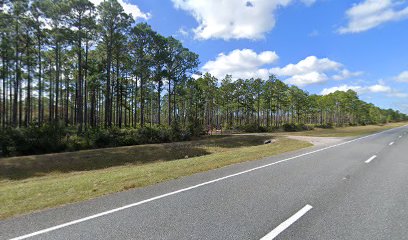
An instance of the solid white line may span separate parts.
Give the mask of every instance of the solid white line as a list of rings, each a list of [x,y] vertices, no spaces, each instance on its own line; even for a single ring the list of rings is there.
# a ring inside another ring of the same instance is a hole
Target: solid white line
[[[83,218],[48,228],[28,234],[14,238],[9,240],[20,240],[25,239],[42,234],[66,227],[83,222],[103,216],[137,206],[143,204],[164,198],[173,195],[187,191],[207,185],[221,181],[244,174],[261,169],[285,162],[305,156],[309,155],[347,144],[364,139],[397,129],[408,126],[407,125],[400,127],[391,129],[362,137],[358,138],[348,141],[323,148],[278,161],[233,174],[206,182],[189,187],[171,192],[151,198],[138,202],[113,209],[93,215]]]
[[[307,205],[304,207],[295,214],[282,223],[265,236],[259,240],[271,240],[273,239],[290,226],[305,214],[310,210],[313,208],[311,207],[313,206]]]
[[[365,161],[365,163],[369,163],[377,157],[375,154],[373,157],[372,155],[372,157]]]
[[[393,145],[394,143],[395,142],[391,142],[390,144],[389,142],[389,146]]]

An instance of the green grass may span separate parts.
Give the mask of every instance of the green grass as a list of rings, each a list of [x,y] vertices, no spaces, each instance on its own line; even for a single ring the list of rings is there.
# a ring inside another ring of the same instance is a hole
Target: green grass
[[[99,196],[132,188],[142,187],[192,174],[222,167],[232,164],[253,160],[311,146],[311,143],[279,137],[273,144],[263,145],[263,140],[272,138],[269,136],[246,136],[215,136],[203,140],[184,143],[161,144],[121,148],[84,151],[79,152],[15,158],[2,159],[2,164],[10,166],[14,164],[15,169],[28,169],[27,166],[34,166],[39,172],[40,166],[53,165],[56,170],[58,165],[62,170],[49,172],[41,171],[41,174],[31,174],[31,177],[19,173],[11,177],[9,172],[0,182],[0,219],[47,208],[94,198]],[[121,162],[122,165],[84,171],[69,171],[70,167],[61,163],[62,159],[69,159],[71,165],[80,162],[83,156],[88,156],[83,160],[91,164],[96,163],[105,166],[108,161],[116,159],[116,152],[119,160],[114,164]],[[207,153],[198,157],[184,158],[186,154],[196,153],[196,149],[192,152],[187,149],[192,146]],[[157,158],[155,162],[143,163],[141,155],[151,160]],[[170,157],[167,155],[176,153],[184,159],[174,160],[175,156]],[[43,162],[38,165],[33,163],[37,161]],[[135,159],[129,162],[126,158]],[[178,154],[178,150],[186,152]]]
[[[271,139],[271,135],[265,136],[245,136],[234,135],[230,136],[209,136],[199,140],[186,142],[182,142],[159,144],[153,144],[124,147],[109,148],[62,153],[4,158],[0,159],[0,179],[6,179],[19,180],[32,177],[46,176],[51,173],[67,173],[75,171],[86,171],[102,169],[127,164],[137,165],[159,161],[169,161],[179,159],[201,156],[243,147],[254,146],[262,144],[264,140]]]
[[[393,124],[326,129],[316,129],[312,131],[291,133],[273,133],[277,141],[272,144],[264,145],[262,141],[273,138],[270,133],[205,137],[201,140],[187,142],[145,145],[89,150],[76,152],[30,156],[7,158],[0,159],[0,219],[43,209],[94,198],[100,196],[133,188],[142,187],[196,173],[218,168],[237,163],[259,159],[270,156],[311,146],[310,143],[282,137],[279,135],[299,135],[325,137],[346,137],[364,135],[404,125],[407,123],[391,123]]]

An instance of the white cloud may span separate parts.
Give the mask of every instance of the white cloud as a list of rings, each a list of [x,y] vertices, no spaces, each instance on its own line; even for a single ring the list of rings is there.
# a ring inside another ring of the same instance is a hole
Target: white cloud
[[[345,91],[352,90],[358,92],[358,93],[361,92],[362,87],[360,86],[356,86],[342,85],[340,86],[328,88],[324,88],[321,92],[322,95],[329,95],[327,94],[333,93],[337,91],[342,91],[347,92]]]
[[[187,31],[184,27],[180,27],[182,28],[179,28],[178,33],[179,34],[184,37],[187,37],[189,34],[188,29]]]
[[[267,79],[270,73],[267,68],[261,68],[264,66],[276,62],[279,57],[275,52],[271,51],[266,51],[259,53],[259,54],[250,49],[236,49],[227,54],[223,53],[220,53],[215,60],[206,62],[202,69],[203,71],[211,73],[214,76],[220,79],[224,77],[228,74],[232,75],[234,79],[241,78],[260,78]]]
[[[397,92],[394,92],[388,96],[400,98],[407,98],[408,96],[408,94],[407,93]]]
[[[366,87],[367,91],[374,93],[391,93],[394,91],[391,88],[391,87],[381,84],[374,84],[376,85],[368,86],[367,89]]]
[[[342,80],[354,77],[356,77],[360,76],[364,73],[360,71],[356,72],[352,72],[346,69],[343,69],[340,73],[332,76],[333,79],[336,80]]]
[[[348,25],[339,29],[339,33],[356,33],[366,31],[376,27],[387,22],[394,21],[398,21],[403,19],[408,18],[408,6],[399,0],[366,0],[355,5],[346,11],[346,15],[348,20]]]
[[[408,97],[408,94],[400,92],[399,91],[388,86],[383,83],[380,82],[380,83],[373,85],[368,86],[348,85],[347,84],[339,86],[328,88],[324,88],[321,92],[322,95],[327,95],[331,93],[333,93],[337,91],[345,91],[352,90],[358,93],[359,94],[365,94],[372,93],[376,94],[381,93],[386,94],[386,96],[391,97],[404,98]]]
[[[132,15],[134,19],[138,19],[139,18],[147,20],[151,17],[151,14],[142,12],[138,6],[129,2],[129,0],[118,0],[118,1],[121,5],[123,8],[125,13],[130,14]],[[104,0],[89,0],[96,6],[98,6]]]
[[[325,82],[329,79],[327,75],[323,73],[320,73],[315,71],[313,72],[309,72],[304,74],[300,74],[294,75],[286,80],[286,83],[295,85],[299,86],[303,86],[312,84],[316,84]]]
[[[282,68],[273,68],[272,71],[276,74],[280,76],[290,76],[307,74],[314,71],[318,72],[322,72],[330,70],[338,70],[342,66],[341,64],[331,60],[327,58],[320,59],[315,56],[309,56],[295,64],[289,64],[286,66]]]
[[[196,39],[203,39],[218,38],[226,40],[231,39],[260,39],[264,37],[264,34],[272,30],[275,25],[275,11],[280,7],[285,7],[295,0],[221,0],[172,0],[174,5],[177,9],[181,9],[190,13],[195,18],[199,25],[194,30]],[[309,5],[313,4],[316,0],[301,0],[304,4]]]
[[[408,71],[405,71],[399,74],[399,75],[395,77],[395,80],[399,82],[408,82]]]
[[[316,2],[316,0],[301,0],[301,3],[302,1],[305,5],[310,6]]]
[[[250,49],[236,49],[227,54],[221,52],[215,60],[209,61],[201,68],[202,72],[208,72],[220,79],[224,77],[228,74],[232,75],[233,79],[241,78],[245,79],[250,78],[258,78],[267,79],[273,74],[283,78],[286,83],[301,86],[313,84],[323,83],[329,80],[341,80],[350,78],[361,75],[361,72],[351,72],[344,68],[343,64],[331,60],[327,58],[318,58],[315,56],[309,56],[295,64],[289,64],[283,67],[268,68],[267,66],[277,61],[279,57],[274,51],[265,51],[258,54]]]
[[[343,64],[337,62],[326,58],[318,58],[315,56],[309,56],[295,64],[289,64],[282,68],[277,67],[271,69],[271,73],[275,74],[281,77],[288,77],[286,80],[287,83],[292,84],[299,86],[304,86],[308,85],[313,84],[323,83],[331,79],[336,80],[341,80],[354,77],[363,74],[360,72],[351,72],[344,68]]]

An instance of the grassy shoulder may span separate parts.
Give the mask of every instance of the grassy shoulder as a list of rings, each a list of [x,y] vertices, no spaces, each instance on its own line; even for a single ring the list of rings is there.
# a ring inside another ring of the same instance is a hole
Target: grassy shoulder
[[[16,169],[26,169],[38,161],[42,162],[39,166],[47,164],[62,167],[59,171],[46,172],[42,171],[38,174],[5,176],[0,181],[0,219],[47,208],[94,198],[102,195],[138,187],[142,187],[192,174],[222,167],[233,164],[262,158],[311,146],[311,143],[285,138],[278,138],[273,144],[263,145],[263,140],[272,138],[267,136],[216,136],[201,140],[186,143],[161,144],[109,149],[83,151],[75,153],[68,153],[3,159],[4,163],[1,167],[13,165]],[[122,162],[120,166],[112,166],[104,168],[68,172],[67,165],[60,166],[62,158],[75,165],[77,161],[88,161],[93,164],[99,161],[101,166],[105,166],[105,162],[114,161]],[[197,157],[183,158],[188,154],[195,154],[187,149],[194,148],[203,150],[207,153]],[[167,157],[175,152],[184,159],[172,160],[176,157]],[[159,159],[154,162],[144,163],[140,159],[146,160],[153,157]],[[134,159],[129,161],[124,159]],[[57,160],[57,164],[52,162]]]
[[[210,136],[196,141],[111,148],[64,153],[6,158],[0,159],[0,219],[1,219],[42,209],[90,199],[107,194],[133,188],[142,187],[196,173],[218,168],[237,163],[254,160],[312,146],[307,142],[286,138],[280,135],[297,135],[323,137],[348,137],[365,135],[405,125],[406,123],[401,123],[328,129],[316,129],[312,131],[289,133],[272,133],[277,141],[268,145],[263,145],[263,141],[272,138],[271,133],[221,136]]]
[[[303,136],[322,137],[354,137],[364,135],[372,134],[381,131],[403,126],[408,124],[408,122],[400,122],[396,123],[391,123],[379,125],[355,126],[327,129],[316,128],[310,131],[296,132],[281,132],[276,135],[299,135]]]

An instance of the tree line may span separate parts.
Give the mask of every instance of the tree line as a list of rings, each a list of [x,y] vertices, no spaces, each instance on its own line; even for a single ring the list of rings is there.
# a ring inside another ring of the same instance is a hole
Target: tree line
[[[234,79],[228,75],[223,79],[218,79],[206,73],[197,77],[198,55],[188,49],[176,38],[162,36],[145,23],[136,23],[131,15],[126,14],[117,0],[106,0],[96,7],[88,0],[5,0],[0,15],[1,22],[0,103],[1,129],[34,126],[57,123],[74,128],[80,134],[88,129],[137,128],[177,125],[195,134],[212,129],[271,130],[284,127],[293,127],[307,125],[327,126],[362,125],[407,120],[407,115],[391,109],[382,109],[359,99],[357,93],[351,90],[344,92],[339,91],[323,96],[309,93],[295,86],[290,86],[273,76],[268,79]]]
[[[146,123],[153,124],[162,124],[163,94],[165,86],[167,94],[166,116],[170,124],[177,112],[177,98],[178,84],[186,79],[198,66],[198,55],[183,46],[181,42],[172,37],[164,37],[156,32],[146,23],[135,24],[132,16],[125,13],[121,5],[115,0],[104,1],[96,7],[89,0],[16,0],[5,2],[1,16],[1,79],[2,83],[1,126],[24,127],[34,124],[41,125],[45,123],[60,122],[77,126],[80,133],[84,127],[102,127],[109,128],[113,126],[143,127]]]

